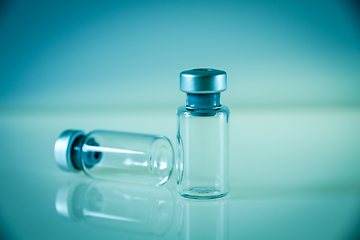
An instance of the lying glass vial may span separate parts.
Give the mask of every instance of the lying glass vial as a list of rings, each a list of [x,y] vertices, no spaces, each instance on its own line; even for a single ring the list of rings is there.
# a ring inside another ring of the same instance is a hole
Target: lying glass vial
[[[54,149],[54,154],[56,163],[62,170],[70,172],[76,172],[83,171],[92,178],[105,180],[154,185],[159,186],[165,184],[170,177],[173,169],[174,161],[174,154],[172,145],[169,139],[164,136],[122,132],[96,130],[87,134],[78,130],[65,130],[56,141]]]

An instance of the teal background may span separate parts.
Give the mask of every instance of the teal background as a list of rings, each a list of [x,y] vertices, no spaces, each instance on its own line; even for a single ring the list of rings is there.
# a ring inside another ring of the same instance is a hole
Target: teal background
[[[104,1],[18,1],[0,2],[0,239],[203,239],[321,239],[360,239],[360,24],[359,5],[354,1],[326,0],[312,1]],[[138,186],[121,184],[116,187],[109,183],[93,181],[82,173],[74,174],[61,171],[54,162],[53,149],[55,141],[62,131],[69,129],[80,129],[86,132],[99,129],[166,135],[176,147],[176,109],[185,103],[185,94],[180,92],[178,75],[181,71],[199,67],[209,67],[225,70],[228,74],[228,89],[221,95],[221,102],[230,108],[229,154],[231,191],[227,197],[214,201],[191,201],[180,197],[176,190],[176,174],[158,191],[162,197]],[[71,214],[77,213],[76,219],[63,213],[67,210]],[[62,206],[64,211],[60,213],[56,205]]]
[[[50,1],[5,1],[1,6],[0,29],[0,107],[5,108],[39,107],[54,108],[81,107],[169,107],[173,108],[184,102],[184,97],[178,89],[178,74],[183,70],[201,67],[210,67],[226,70],[229,77],[229,87],[223,98],[230,107],[237,106],[349,105],[360,104],[360,33],[358,4],[351,1],[277,1]]]

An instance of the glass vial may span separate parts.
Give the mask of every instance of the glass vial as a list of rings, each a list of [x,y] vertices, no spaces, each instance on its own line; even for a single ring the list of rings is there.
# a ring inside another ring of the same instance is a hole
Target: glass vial
[[[180,195],[187,198],[204,199],[210,199],[224,197],[229,193],[229,178],[228,169],[229,165],[228,154],[228,128],[229,110],[227,107],[220,104],[220,92],[225,91],[227,86],[226,72],[219,70],[218,69],[195,69],[181,72],[180,77],[180,90],[187,94],[186,106],[179,107],[177,111],[178,121],[178,129],[177,138],[179,154],[176,165],[177,171],[177,188]]]
[[[134,183],[155,185],[159,186],[165,183],[169,178],[172,172],[174,159],[172,145],[167,137],[133,133],[106,131],[97,130],[86,134],[81,131],[73,130],[68,130],[63,132],[57,140],[54,149],[55,160],[57,164],[61,169],[66,171],[75,172],[83,170],[86,174],[96,179],[103,179],[108,180]]]

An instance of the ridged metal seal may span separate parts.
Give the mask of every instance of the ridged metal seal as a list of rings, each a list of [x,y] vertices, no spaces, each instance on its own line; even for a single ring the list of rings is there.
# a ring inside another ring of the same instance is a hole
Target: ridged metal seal
[[[195,69],[184,71],[180,73],[180,90],[187,93],[198,94],[203,94],[218,93],[227,90],[227,75],[225,71],[215,69],[207,68],[198,68],[200,69]]]
[[[59,168],[60,168],[65,171],[72,172],[78,172],[79,170],[73,164],[71,158],[71,148],[76,138],[80,136],[85,136],[85,133],[81,131],[75,130],[66,130],[59,136],[55,143],[54,149],[54,153],[55,161]]]

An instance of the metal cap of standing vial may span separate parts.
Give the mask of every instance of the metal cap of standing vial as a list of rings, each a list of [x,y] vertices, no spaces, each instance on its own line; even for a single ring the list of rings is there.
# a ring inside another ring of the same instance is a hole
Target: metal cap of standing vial
[[[180,90],[186,93],[195,94],[205,94],[218,93],[227,90],[227,75],[225,71],[215,69],[207,68],[198,68],[200,69],[195,69],[184,71],[180,73]]]

